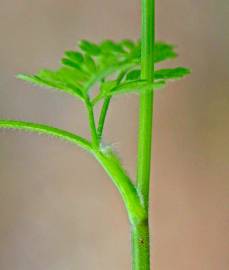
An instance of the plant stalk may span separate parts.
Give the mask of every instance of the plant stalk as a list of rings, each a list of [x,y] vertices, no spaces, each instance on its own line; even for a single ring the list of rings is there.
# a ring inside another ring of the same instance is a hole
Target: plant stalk
[[[99,146],[99,142],[96,128],[95,121],[94,113],[92,105],[88,97],[85,102],[86,108],[87,108],[89,124],[90,129],[91,133],[91,136],[92,144],[94,148],[98,148]]]
[[[99,139],[100,140],[101,140],[104,127],[106,116],[110,103],[111,99],[111,97],[106,97],[103,104],[101,111],[101,113],[99,119],[98,127],[97,131]]]
[[[140,98],[139,121],[138,150],[137,173],[137,189],[147,214],[147,219],[133,227],[132,228],[132,270],[150,270],[150,241],[148,217],[149,199],[150,176],[151,162],[151,149],[152,133],[153,111],[154,92],[153,90],[141,94]],[[154,63],[155,31],[155,0],[142,0],[141,49],[141,78],[150,82],[153,82],[154,78]]]
[[[148,219],[147,219],[142,222],[136,225],[137,226],[132,226],[132,232],[131,230],[132,238],[132,259],[133,269],[142,270],[150,269],[150,256],[149,241],[150,243],[149,234],[149,230]]]
[[[123,200],[127,210],[130,223],[133,227],[135,224],[139,224],[146,219],[146,213],[145,209],[142,205],[135,186],[125,171],[117,158],[114,153],[110,152],[104,153],[106,152],[96,151],[94,153],[95,157],[99,162],[105,170],[112,180],[119,192]]]
[[[111,95],[109,98],[109,96],[105,98],[104,101],[101,111],[99,119],[98,127],[97,131],[100,142],[102,137],[105,121],[108,109],[110,104],[111,99]],[[117,85],[119,85],[125,75],[127,71],[121,71],[117,78]]]

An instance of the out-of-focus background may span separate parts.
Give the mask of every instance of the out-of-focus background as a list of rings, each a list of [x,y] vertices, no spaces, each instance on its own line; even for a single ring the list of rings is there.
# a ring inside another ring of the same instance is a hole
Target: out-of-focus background
[[[157,92],[155,103],[155,130],[152,166],[151,203],[152,257],[152,270],[225,270],[229,268],[228,244],[229,146],[229,31],[229,3],[225,0],[192,1],[188,0],[159,0],[157,4],[157,38],[177,44],[180,57],[172,64],[190,66],[194,72],[187,79],[171,84],[165,90]],[[130,269],[130,247],[128,222],[124,208],[118,194],[108,177],[92,157],[72,145],[51,138],[19,132],[0,131],[0,270],[69,270],[84,269],[105,270]],[[0,118],[21,119],[46,123],[88,136],[88,128],[84,109],[81,103],[64,94],[32,87],[14,79],[17,72],[36,72],[40,67],[56,68],[64,50],[73,49],[77,41],[83,38],[99,41],[105,38],[119,39],[126,38],[138,39],[140,30],[140,0],[68,0],[64,1],[50,0],[0,0],[0,19]],[[135,176],[138,100],[137,95],[127,95],[114,98],[109,114],[105,132],[106,143],[112,143],[121,156],[131,176]]]

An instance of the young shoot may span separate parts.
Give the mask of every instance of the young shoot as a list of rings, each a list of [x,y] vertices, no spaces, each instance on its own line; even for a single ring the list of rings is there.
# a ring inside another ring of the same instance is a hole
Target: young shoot
[[[178,67],[162,69],[157,67],[158,63],[176,58],[177,54],[173,45],[161,41],[155,42],[154,15],[154,0],[142,0],[142,32],[140,41],[134,41],[125,39],[119,41],[107,40],[97,43],[86,40],[80,41],[76,49],[66,51],[61,61],[60,67],[56,70],[42,69],[35,74],[18,74],[17,77],[22,80],[45,89],[53,89],[64,92],[82,101],[87,111],[88,121],[88,126],[90,130],[90,138],[86,138],[74,133],[44,124],[13,120],[0,120],[0,128],[22,130],[52,136],[73,143],[95,157],[107,173],[118,190],[125,205],[130,222],[132,237],[132,264],[133,270],[150,270],[150,262],[149,231],[148,219],[149,189],[153,111],[154,97],[157,91],[161,91],[169,82],[181,79],[190,73],[190,69],[183,67]],[[104,130],[107,113],[113,97],[119,95],[137,93],[140,99],[137,177],[136,183],[131,179],[111,146],[105,146]],[[95,107],[101,104],[100,114],[97,122],[94,115]],[[97,88],[96,95],[91,93]]]

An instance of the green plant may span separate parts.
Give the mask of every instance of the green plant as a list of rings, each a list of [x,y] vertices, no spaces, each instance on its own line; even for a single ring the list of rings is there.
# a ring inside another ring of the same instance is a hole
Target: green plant
[[[150,270],[150,264],[149,227],[148,222],[149,188],[152,132],[153,101],[155,91],[164,87],[169,80],[178,80],[190,73],[189,69],[182,67],[163,69],[156,69],[154,64],[177,57],[174,46],[163,42],[155,42],[154,17],[154,0],[142,0],[142,32],[141,41],[122,40],[118,42],[107,40],[97,44],[84,40],[79,43],[79,51],[72,50],[65,52],[61,67],[54,71],[44,69],[33,75],[19,74],[18,78],[33,84],[46,88],[51,88],[65,92],[81,100],[84,104],[87,110],[89,126],[91,133],[91,139],[86,139],[64,130],[41,124],[10,120],[0,120],[0,128],[18,129],[57,137],[75,144],[92,154],[99,162],[108,174],[120,193],[126,207],[131,227],[132,237],[132,258],[133,270]],[[137,178],[136,184],[132,181],[123,167],[118,157],[110,147],[105,147],[102,142],[105,120],[112,96],[137,92],[140,96],[139,136],[138,147]],[[94,115],[94,108],[99,102],[103,102],[98,122],[96,123]],[[95,86],[99,86],[98,92],[93,96],[91,91]]]

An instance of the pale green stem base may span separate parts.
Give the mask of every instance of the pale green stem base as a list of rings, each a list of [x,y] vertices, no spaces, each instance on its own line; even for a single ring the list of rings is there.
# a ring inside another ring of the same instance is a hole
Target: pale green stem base
[[[148,220],[146,220],[137,225],[132,227],[131,235],[132,241],[132,270],[146,270],[150,269],[150,244],[149,229]]]

